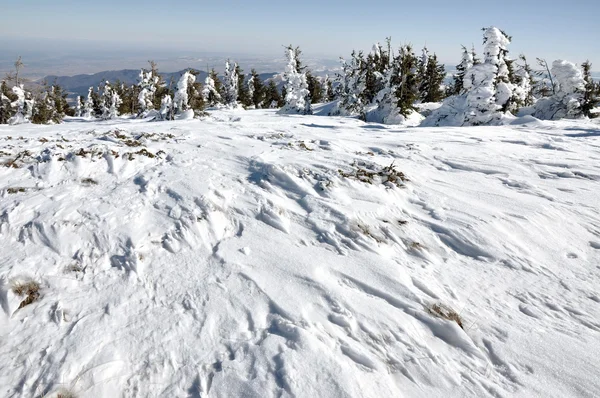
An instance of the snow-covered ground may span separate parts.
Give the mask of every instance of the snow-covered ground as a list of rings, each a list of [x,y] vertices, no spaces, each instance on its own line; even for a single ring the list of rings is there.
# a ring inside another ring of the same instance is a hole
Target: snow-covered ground
[[[55,397],[60,389],[85,397],[595,397],[600,396],[600,124],[592,122],[534,122],[514,126],[454,128],[405,128],[363,123],[354,119],[311,116],[281,116],[272,111],[216,111],[209,119],[158,123],[142,121],[85,122],[72,120],[59,126],[0,126],[0,161],[10,167],[0,167],[0,397]],[[38,282],[41,290],[19,296],[12,291],[28,282]],[[456,310],[462,326],[435,313],[446,306]]]

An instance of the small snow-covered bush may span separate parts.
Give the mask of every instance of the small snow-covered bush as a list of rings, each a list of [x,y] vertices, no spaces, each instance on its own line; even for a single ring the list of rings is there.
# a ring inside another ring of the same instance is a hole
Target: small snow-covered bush
[[[584,98],[585,88],[585,82],[582,71],[574,64],[570,62],[562,60],[557,60],[553,62],[551,73],[554,77],[556,88],[555,94],[550,97],[539,100],[535,105],[535,111],[533,115],[539,119],[554,120],[564,118],[574,119],[575,118],[583,117],[582,103]]]

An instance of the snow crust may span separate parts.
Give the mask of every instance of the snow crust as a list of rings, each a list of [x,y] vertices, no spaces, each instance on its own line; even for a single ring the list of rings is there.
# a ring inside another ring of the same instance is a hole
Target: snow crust
[[[83,122],[71,118],[61,125],[0,126],[0,162],[8,166],[0,169],[0,397],[55,396],[63,388],[81,397],[596,397],[600,389],[600,272],[600,124],[592,121],[540,122],[530,117],[513,126],[454,128],[411,128],[365,123],[353,118],[279,115],[273,110],[220,110],[205,119],[150,123],[138,119]],[[40,297],[26,306],[11,287],[31,280],[40,284]],[[453,308],[462,320],[462,327],[431,312],[435,303]],[[397,185],[390,183],[390,164],[408,179]]]

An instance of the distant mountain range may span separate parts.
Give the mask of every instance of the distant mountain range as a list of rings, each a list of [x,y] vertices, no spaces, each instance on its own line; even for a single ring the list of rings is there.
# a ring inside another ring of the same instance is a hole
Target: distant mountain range
[[[83,74],[72,76],[59,76],[51,75],[39,80],[40,83],[45,80],[48,84],[57,84],[64,88],[71,96],[87,96],[89,87],[97,87],[102,83],[106,81],[113,83],[117,81],[129,85],[138,83],[140,69],[123,69],[125,70],[105,71],[93,74]],[[163,72],[159,73],[168,84],[172,80],[174,86],[185,70],[174,72]],[[278,74],[277,73],[263,73],[259,74],[260,78],[264,81],[271,79]],[[203,83],[208,74],[204,71],[200,71],[196,79]]]

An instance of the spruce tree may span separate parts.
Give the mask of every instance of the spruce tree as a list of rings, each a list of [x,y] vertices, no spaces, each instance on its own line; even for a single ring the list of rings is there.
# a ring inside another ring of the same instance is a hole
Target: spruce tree
[[[278,108],[282,106],[282,97],[278,89],[276,84],[273,80],[269,80],[269,82],[265,89],[264,106],[266,108]]]
[[[435,54],[429,56],[425,69],[424,75],[421,79],[421,83],[419,87],[420,97],[421,101],[425,103],[428,102],[441,102],[444,98],[444,92],[442,89],[442,85],[445,78],[445,70],[444,66],[438,62],[437,55]]]
[[[253,104],[248,85],[246,84],[245,77],[242,70],[240,66],[236,64],[235,70],[238,80],[237,87],[238,89],[237,100],[245,107],[251,106]]]
[[[320,103],[323,98],[323,87],[319,79],[313,75],[309,70],[306,75],[307,84],[311,103]]]
[[[453,82],[448,91],[448,96],[453,95],[460,95],[464,93],[464,78],[466,73],[474,64],[474,51],[469,51],[465,46],[461,46],[463,50],[461,62],[456,66],[457,73],[453,77]]]
[[[263,106],[263,101],[265,101],[265,94],[266,89],[258,73],[255,69],[252,69],[251,72],[249,91],[251,91],[251,101],[254,106],[257,109]],[[271,103],[266,103],[267,108]]]
[[[229,60],[227,60],[225,66],[224,78],[224,82],[223,86],[224,94],[223,98],[226,106],[233,107],[237,106],[238,94],[238,85],[239,81],[236,70],[237,70],[237,64],[231,65]]]
[[[0,84],[0,124],[7,124],[12,116],[13,116],[12,103],[17,100],[16,96],[8,87],[7,83],[3,80]]]
[[[194,110],[194,114],[198,115],[202,113],[205,107],[205,103],[204,99],[202,95],[202,84],[196,80],[199,73],[199,71],[192,69],[188,72],[194,76],[194,80],[188,86],[188,101],[190,109]]]
[[[396,91],[397,105],[400,114],[406,117],[415,110],[414,104],[418,97],[418,86],[417,63],[417,59],[410,45],[401,46],[397,61],[398,75],[400,80],[396,86]]]
[[[591,63],[587,59],[581,66],[585,83],[583,99],[581,106],[583,114],[587,117],[593,118],[599,115],[596,113],[590,112],[600,103],[600,99],[598,95],[597,88],[591,76]]]
[[[212,107],[222,103],[221,89],[220,82],[216,73],[213,69],[208,75],[205,80],[204,85],[202,89],[202,96],[206,106]]]
[[[296,113],[303,114],[312,114],[311,101],[305,72],[300,60],[301,51],[298,47],[294,48],[291,45],[286,48],[287,65],[283,76],[286,90],[285,97],[285,105],[279,112],[286,114]]]

